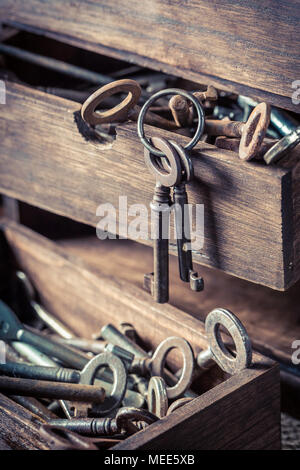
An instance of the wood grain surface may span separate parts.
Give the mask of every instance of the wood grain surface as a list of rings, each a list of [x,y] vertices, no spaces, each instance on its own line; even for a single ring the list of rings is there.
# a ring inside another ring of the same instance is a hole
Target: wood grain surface
[[[1,227],[19,264],[28,274],[34,283],[45,306],[80,335],[92,335],[105,323],[110,322],[117,324],[121,321],[128,321],[134,323],[139,334],[151,348],[155,347],[161,340],[171,335],[180,335],[190,341],[195,352],[207,347],[203,324],[182,311],[168,304],[162,305],[156,304],[147,293],[118,276],[115,271],[113,276],[107,273],[99,276],[96,269],[83,260],[43,237],[11,221],[1,220]],[[132,449],[149,448],[154,449],[253,449],[278,449],[280,445],[279,371],[272,361],[255,353],[251,367],[232,377],[224,376],[221,382],[210,390],[202,390],[202,395],[184,408],[138,434],[134,439],[130,438],[128,444],[122,443],[121,448]],[[200,387],[204,381],[202,376]]]
[[[0,116],[1,155],[0,160],[0,192],[33,205],[93,226],[100,221],[95,212],[99,204],[110,203],[115,207],[118,218],[124,211],[119,212],[119,196],[126,196],[128,204],[143,204],[148,207],[153,195],[154,180],[144,165],[143,147],[138,139],[135,122],[118,126],[116,139],[113,144],[105,145],[92,141],[88,141],[80,134],[74,121],[74,112],[79,110],[79,104],[11,83],[7,88],[7,101]],[[206,143],[200,142],[192,153],[195,175],[195,180],[188,186],[189,202],[193,204],[204,204],[204,247],[195,253],[195,259],[201,263],[252,281],[280,290],[286,289],[300,277],[299,258],[300,224],[292,222],[299,203],[300,184],[294,168],[267,167],[261,163],[241,162],[233,152],[218,149]],[[187,137],[147,126],[146,132],[149,136],[158,134],[167,138],[176,137],[176,141],[186,145]],[[149,239],[139,241],[149,244]]]
[[[298,79],[300,69],[299,48],[300,43],[299,26],[299,5],[297,0],[274,1],[270,0],[257,0],[250,2],[228,0],[224,1],[186,0],[149,0],[142,2],[135,0],[128,2],[124,0],[98,1],[73,1],[66,4],[58,0],[45,1],[39,0],[30,0],[24,3],[20,0],[2,0],[0,8],[0,15],[3,21],[68,42],[77,46],[123,59],[187,78],[198,83],[212,83],[243,94],[265,99],[269,96],[270,102],[299,112],[299,106],[293,105],[291,97],[293,91],[292,82]]]
[[[44,422],[41,418],[26,409],[0,393],[0,450],[48,450],[49,448],[46,442],[41,439],[39,433],[40,424]]]

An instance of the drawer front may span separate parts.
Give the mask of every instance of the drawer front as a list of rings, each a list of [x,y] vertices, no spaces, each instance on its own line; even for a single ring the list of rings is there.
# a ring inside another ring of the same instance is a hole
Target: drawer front
[[[35,0],[24,2],[20,0],[2,0],[0,10],[3,20],[27,26],[31,30],[54,36],[81,47],[122,58],[188,78],[197,82],[221,84],[228,89],[253,96],[267,97],[270,92],[275,104],[299,111],[299,106],[293,105],[291,98],[293,92],[292,83],[299,76],[300,62],[298,51],[300,46],[299,17],[299,2],[288,0],[283,2],[264,0],[246,2],[227,0],[222,2],[199,0],[194,1],[162,0],[132,1],[118,0],[90,2],[80,1],[68,2],[67,11],[65,3],[58,0],[47,1]]]
[[[10,221],[2,221],[1,228],[19,266],[28,274],[38,291],[44,305],[76,333],[82,336],[88,336],[100,329],[103,324],[110,322],[117,325],[122,321],[134,323],[138,333],[150,349],[155,348],[159,342],[167,337],[179,334],[190,342],[195,352],[208,348],[203,323],[170,305],[159,305],[153,302],[150,295],[129,283],[112,277],[98,274],[79,258],[68,254],[63,248],[26,228]],[[255,353],[253,359],[253,366],[231,377],[217,370],[210,372],[206,379],[199,382],[202,392],[200,396],[177,412],[124,441],[115,448],[126,449],[248,449],[278,448],[280,440],[279,370],[273,362]],[[176,355],[174,359],[177,367],[180,363]],[[255,400],[248,400],[249,396],[255,396]],[[249,426],[248,416],[251,416],[251,426]],[[1,427],[0,432],[5,434],[5,429]]]
[[[117,232],[125,209],[134,204],[142,204],[148,208],[153,195],[154,180],[145,166],[142,146],[136,133],[136,124],[130,123],[118,127],[116,140],[108,146],[86,140],[79,132],[74,120],[74,113],[81,107],[76,103],[18,85],[7,84],[7,104],[2,106],[0,121],[1,152],[0,159],[0,192],[21,200],[33,205],[93,226],[97,225],[100,220],[96,215],[97,206],[108,202],[115,207],[118,220],[116,226]],[[293,205],[299,196],[299,173],[287,169],[240,161],[234,153],[218,149],[206,143],[199,143],[192,154],[195,174],[195,179],[188,187],[190,204],[204,204],[204,246],[194,253],[195,261],[279,290],[285,289],[299,278],[297,245],[299,224],[293,224]],[[158,134],[173,139],[175,134],[148,126],[147,135]],[[124,210],[120,205],[119,196],[127,196],[127,205]],[[147,219],[149,239],[139,239],[143,243],[150,243],[150,220]],[[187,138],[176,134],[177,140],[185,145]],[[198,235],[200,240],[202,232],[201,226]],[[177,250],[171,246],[172,253]],[[114,225],[109,226],[114,232]]]

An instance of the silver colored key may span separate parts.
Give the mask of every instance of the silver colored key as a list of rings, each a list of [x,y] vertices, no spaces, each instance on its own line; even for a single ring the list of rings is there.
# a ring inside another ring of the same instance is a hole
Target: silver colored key
[[[276,162],[283,158],[286,154],[300,143],[300,127],[297,127],[294,131],[282,138],[267,151],[264,156],[264,160],[268,165]]]
[[[145,285],[146,289],[150,287],[151,293],[155,301],[159,303],[163,303],[168,302],[169,298],[169,232],[170,212],[172,203],[170,195],[170,188],[177,185],[181,182],[182,175],[180,158],[174,148],[170,145],[166,139],[153,137],[152,142],[154,146],[164,153],[169,163],[169,170],[165,170],[160,163],[160,159],[153,155],[146,149],[144,150],[145,161],[149,170],[156,180],[156,184],[153,199],[150,205],[151,209],[153,246],[154,269],[154,273],[145,276]]]
[[[185,282],[189,282],[192,290],[199,292],[204,289],[204,281],[202,277],[198,276],[198,273],[194,271],[193,266],[191,244],[190,222],[188,210],[188,197],[186,189],[186,184],[193,179],[193,165],[187,153],[182,146],[171,140],[170,143],[177,152],[181,160],[182,168],[184,175],[180,184],[176,185],[174,188],[173,195],[175,215],[175,223],[178,255],[179,271],[181,280]]]

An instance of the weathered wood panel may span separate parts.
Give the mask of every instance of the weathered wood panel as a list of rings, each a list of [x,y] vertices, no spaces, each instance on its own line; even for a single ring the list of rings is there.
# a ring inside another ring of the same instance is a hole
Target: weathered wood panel
[[[98,1],[73,1],[66,4],[58,0],[47,1],[35,0],[24,2],[20,0],[2,0],[0,8],[0,15],[3,20],[24,25],[36,31],[85,48],[128,60],[179,75],[197,82],[221,84],[225,88],[264,99],[269,95],[271,103],[299,111],[299,106],[293,106],[291,99],[292,91],[292,82],[298,78],[300,70],[299,49],[300,45],[299,20],[299,3],[295,0],[277,1],[267,0],[257,0],[250,2],[228,0],[224,1],[186,0],[149,0],[141,2],[137,0],[129,2],[124,0]]]
[[[9,84],[7,88],[7,104],[1,108],[0,123],[1,152],[0,159],[0,192],[39,207],[96,227],[100,219],[95,213],[99,204],[110,203],[116,207],[118,217],[119,195],[125,195],[128,199],[128,205],[139,203],[148,207],[153,194],[154,181],[144,165],[143,147],[139,141],[134,123],[118,126],[115,143],[105,147],[100,144],[85,140],[78,131],[73,113],[79,109],[79,104],[17,85]],[[215,267],[243,278],[278,289],[285,289],[296,281],[300,273],[292,268],[300,254],[292,246],[298,243],[300,234],[294,231],[293,220],[293,192],[299,193],[299,187],[292,186],[292,170],[249,162],[241,162],[234,153],[218,149],[206,143],[199,143],[192,153],[196,179],[189,185],[189,201],[194,204],[204,204],[205,220],[205,240],[203,249],[195,253],[195,261]],[[147,126],[147,135],[158,134],[170,138],[175,134]],[[176,140],[185,145],[187,138],[176,134]]]
[[[41,439],[39,433],[39,427],[44,421],[36,415],[21,406],[0,393],[0,450],[49,450],[49,447],[46,442]]]
[[[108,275],[98,276],[96,270],[75,256],[69,254],[56,244],[11,221],[2,221],[1,226],[19,263],[34,282],[45,305],[76,332],[81,335],[90,335],[107,322],[129,321],[134,323],[140,336],[153,348],[163,339],[170,335],[181,335],[190,341],[196,352],[207,347],[203,324],[182,311],[168,305],[157,305],[146,292],[117,277]],[[272,362],[255,353],[252,367],[226,380],[203,394],[178,413],[166,418],[138,434],[135,439],[129,438],[128,444],[122,444],[120,448],[127,449],[150,448],[154,450],[160,448],[169,449],[237,449],[248,448],[252,449],[279,448],[280,444],[279,381],[278,369]]]

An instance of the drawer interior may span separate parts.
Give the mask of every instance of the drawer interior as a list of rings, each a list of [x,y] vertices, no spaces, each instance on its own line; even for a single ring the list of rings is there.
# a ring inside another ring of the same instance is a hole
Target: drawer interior
[[[127,274],[115,275],[122,267],[113,255],[110,260],[111,268],[106,272],[107,259],[100,250],[99,263],[90,263],[84,258],[68,249],[67,242],[53,242],[23,226],[3,219],[1,225],[10,254],[5,269],[20,267],[27,273],[38,291],[41,302],[76,333],[80,335],[89,336],[101,327],[105,323],[111,322],[117,325],[121,321],[128,321],[134,324],[146,347],[152,349],[168,336],[179,334],[190,341],[195,353],[207,347],[203,323],[171,305],[159,305],[153,302],[149,295],[135,285],[138,280],[129,283],[131,266]],[[207,439],[201,443],[198,435],[185,442],[186,448],[205,447],[215,434],[213,429],[215,425],[214,421],[218,415],[218,408],[224,409],[223,400],[227,401],[232,392],[236,397],[235,408],[243,407],[245,402],[244,393],[251,393],[256,397],[255,414],[260,407],[260,399],[269,424],[268,416],[271,408],[266,409],[264,404],[270,390],[274,404],[272,414],[272,433],[268,423],[269,438],[274,442],[277,438],[277,428],[273,421],[279,420],[278,395],[274,391],[275,384],[278,379],[276,368],[269,360],[255,353],[251,367],[234,376],[228,376],[216,366],[194,382],[193,389],[201,395],[191,404],[185,405],[185,411],[163,419],[158,423],[127,440],[119,448],[163,448],[168,437],[170,443],[170,433],[176,440],[173,448],[180,448],[182,436],[175,437],[179,427],[183,426],[183,431],[190,423],[199,426],[199,419],[209,419],[207,414],[212,404],[215,409],[214,420],[210,423],[211,431],[203,430],[201,439]],[[241,419],[241,411],[232,413],[228,408],[225,413],[230,421],[235,422],[234,433],[236,440],[246,422]],[[171,353],[169,364],[171,368],[180,366],[180,356]],[[253,446],[257,446],[257,436],[252,435]],[[226,446],[237,445],[226,440],[222,445]],[[224,426],[228,427],[228,421],[224,419]]]
[[[153,194],[153,178],[145,168],[142,146],[136,132],[136,124],[132,122],[101,130],[101,138],[83,128],[79,119],[80,105],[69,92],[75,87],[76,95],[89,89],[91,83],[73,81],[68,77],[46,72],[42,67],[25,63],[14,57],[3,55],[8,71],[16,75],[11,78],[22,83],[7,82],[7,103],[0,117],[0,134],[3,152],[0,162],[0,192],[47,210],[93,226],[97,225],[96,208],[103,203],[110,203],[115,206],[119,218],[119,196],[125,194],[128,198],[128,205],[139,203],[148,207]],[[216,148],[212,142],[199,142],[192,153],[195,177],[188,188],[190,204],[204,204],[204,245],[194,253],[195,262],[220,269],[227,273],[279,290],[286,290],[300,278],[300,259],[298,247],[300,235],[298,211],[299,189],[298,153],[282,165],[268,167],[260,161],[243,162],[238,160],[237,153]],[[128,70],[129,64],[59,43],[45,37],[38,44],[33,34],[20,32],[6,40],[6,44],[44,54],[56,59],[64,58],[70,64],[84,66],[96,72],[115,75],[124,67]],[[155,75],[166,81],[164,86],[177,86],[189,89],[200,86],[159,72]],[[146,134],[152,136],[157,133],[157,127],[147,125]],[[153,71],[142,67],[137,76],[153,75]],[[174,133],[160,129],[160,135],[169,139],[174,137]],[[185,145],[190,137],[178,135],[175,140]],[[220,101],[225,103],[229,96],[226,92]],[[176,248],[171,245],[171,252],[176,254]],[[149,238],[141,242],[151,244]],[[143,88],[147,93],[147,82]],[[55,91],[58,96],[50,94]]]

